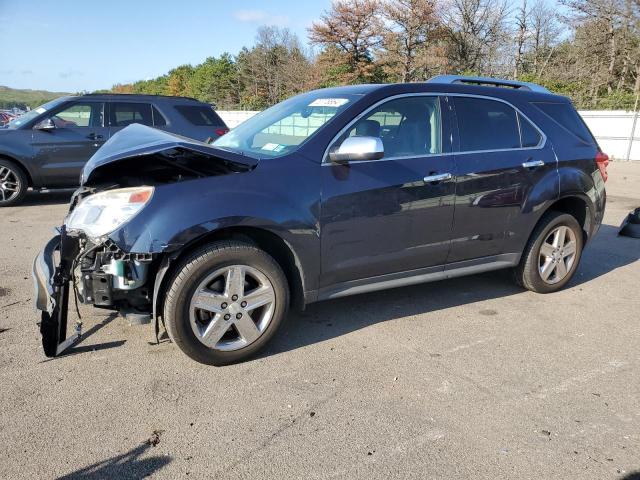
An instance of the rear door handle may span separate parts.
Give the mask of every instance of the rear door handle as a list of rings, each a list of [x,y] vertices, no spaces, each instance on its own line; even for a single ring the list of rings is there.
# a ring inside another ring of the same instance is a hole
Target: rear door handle
[[[100,140],[104,139],[104,136],[100,134],[92,133],[91,133],[87,135],[87,139],[88,138],[92,140]]]
[[[451,173],[443,173],[441,174],[437,174],[426,176],[423,178],[424,182],[429,183],[440,182],[444,181],[449,180],[453,177]]]
[[[534,161],[528,161],[523,163],[522,166],[525,168],[533,168],[543,166],[546,164],[542,161],[540,160],[536,160]]]

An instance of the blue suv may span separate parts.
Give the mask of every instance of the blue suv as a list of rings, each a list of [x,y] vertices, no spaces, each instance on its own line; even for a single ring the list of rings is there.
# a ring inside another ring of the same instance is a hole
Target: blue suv
[[[212,106],[191,98],[153,95],[119,94],[89,94],[85,95],[61,97],[32,110],[13,120],[0,129],[0,207],[12,206],[20,203],[29,188],[40,189],[77,187],[82,169],[91,156],[111,137],[127,126],[136,123],[179,134],[201,141],[216,139],[228,131],[224,122],[217,114]]]
[[[576,272],[584,247],[599,228],[604,214],[607,159],[568,99],[551,93],[538,85],[487,78],[443,76],[425,83],[350,86],[318,90],[293,97],[261,113],[209,145],[139,125],[131,125],[109,139],[84,168],[81,187],[75,194],[63,226],[35,260],[36,305],[42,312],[40,326],[46,355],[57,355],[79,337],[67,334],[67,312],[70,289],[82,303],[115,310],[134,320],[165,322],[169,336],[182,351],[199,362],[216,365],[239,361],[256,353],[272,338],[291,306],[301,308],[311,302],[506,268],[512,269],[517,283],[534,292],[547,293],[562,289]]]

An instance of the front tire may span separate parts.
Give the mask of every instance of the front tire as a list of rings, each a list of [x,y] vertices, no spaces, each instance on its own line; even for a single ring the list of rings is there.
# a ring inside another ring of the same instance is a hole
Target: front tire
[[[207,245],[190,255],[178,265],[168,287],[164,309],[164,317],[170,338],[187,356],[201,363],[218,366],[237,362],[250,357],[263,348],[276,332],[286,315],[289,303],[289,289],[286,278],[280,266],[270,255],[253,245],[235,241],[221,241]]]
[[[577,269],[581,257],[584,244],[583,232],[575,217],[568,214],[553,211],[545,214],[534,231],[525,249],[519,265],[515,270],[515,278],[517,283],[527,289],[539,293],[551,293],[562,289],[571,279]]]
[[[23,199],[27,192],[28,186],[28,180],[22,168],[8,160],[0,159],[0,207],[12,206],[17,204]]]

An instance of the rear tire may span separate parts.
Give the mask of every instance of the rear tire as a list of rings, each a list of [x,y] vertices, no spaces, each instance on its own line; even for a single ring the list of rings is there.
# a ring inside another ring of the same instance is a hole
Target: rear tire
[[[5,159],[0,159],[0,207],[3,207],[15,205],[22,201],[28,189],[28,179],[22,168],[13,162]]]
[[[178,265],[168,287],[164,308],[164,317],[170,338],[186,355],[200,363],[219,366],[237,362],[251,357],[266,345],[276,332],[286,316],[289,303],[289,289],[286,278],[280,266],[270,255],[253,245],[236,241],[220,241],[202,247],[190,255]]]
[[[577,220],[573,216],[564,213],[551,211],[546,213],[542,218],[531,236],[520,261],[514,272],[516,281],[520,286],[537,293],[550,293],[560,290],[570,281],[578,267],[584,244],[583,232]]]

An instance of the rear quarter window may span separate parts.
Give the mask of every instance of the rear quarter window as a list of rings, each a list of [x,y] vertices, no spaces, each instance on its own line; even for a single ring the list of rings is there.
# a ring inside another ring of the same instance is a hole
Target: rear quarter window
[[[522,147],[526,148],[530,148],[539,146],[542,141],[542,137],[536,128],[525,118],[518,112],[518,122],[520,126],[521,138]]]
[[[190,123],[197,126],[224,126],[224,123],[212,107],[201,105],[179,105],[174,107],[180,114],[183,117]]]
[[[595,140],[586,125],[573,106],[568,103],[542,102],[533,102],[532,104],[566,130],[570,132],[580,140],[590,145],[595,144]]]

